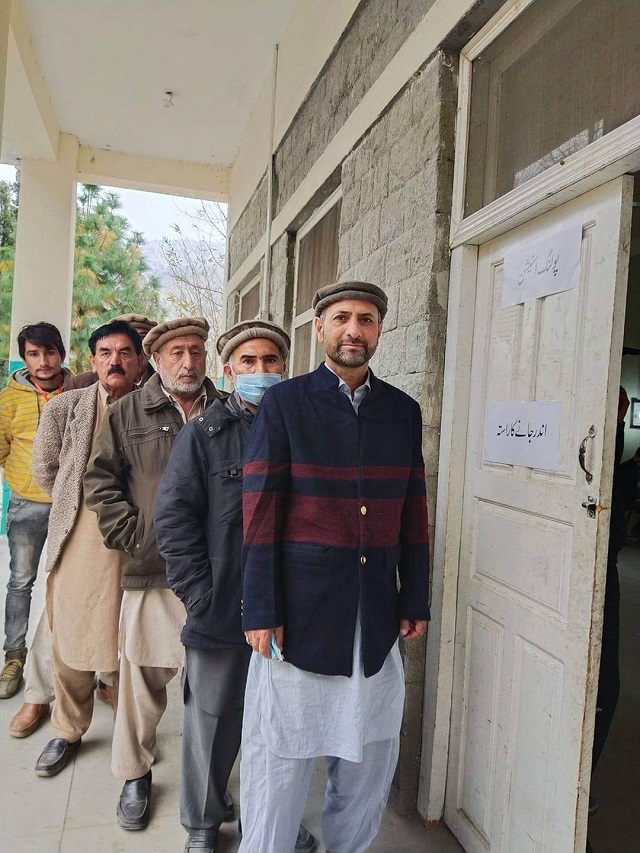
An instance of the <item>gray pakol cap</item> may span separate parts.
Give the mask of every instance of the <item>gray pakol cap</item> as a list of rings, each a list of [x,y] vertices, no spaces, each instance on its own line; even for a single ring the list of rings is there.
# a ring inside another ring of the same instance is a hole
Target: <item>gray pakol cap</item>
[[[325,286],[317,290],[313,298],[312,303],[316,316],[320,316],[325,309],[332,303],[345,299],[356,299],[373,303],[378,307],[382,320],[387,313],[388,301],[387,295],[379,286],[372,283],[360,281],[344,281]]]
[[[278,347],[284,361],[287,359],[290,346],[290,338],[283,329],[276,324],[268,321],[258,320],[242,321],[220,335],[216,343],[216,347],[223,364],[227,363],[233,351],[241,344],[251,339],[263,338],[273,341]]]

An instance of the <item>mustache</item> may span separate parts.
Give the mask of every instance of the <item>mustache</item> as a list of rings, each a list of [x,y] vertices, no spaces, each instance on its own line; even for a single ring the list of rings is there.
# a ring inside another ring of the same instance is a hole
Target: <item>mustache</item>
[[[126,374],[125,373],[123,369],[120,365],[116,364],[111,366],[108,371],[108,376],[114,374],[119,374],[124,376]]]

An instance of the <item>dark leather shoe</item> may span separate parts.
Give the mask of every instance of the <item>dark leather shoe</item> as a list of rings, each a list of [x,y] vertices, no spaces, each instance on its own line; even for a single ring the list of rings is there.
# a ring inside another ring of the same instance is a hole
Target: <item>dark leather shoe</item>
[[[71,743],[64,739],[60,738],[54,738],[48,743],[36,762],[35,769],[36,776],[47,777],[54,776],[62,771],[70,759],[77,751],[80,745],[81,741]]]
[[[301,823],[295,845],[295,853],[313,853],[317,848],[317,840]]]
[[[235,818],[235,813],[234,802],[231,794],[227,789],[225,792],[224,798],[226,809],[225,815],[222,822],[232,822]]]
[[[190,851],[198,851],[198,853],[216,853],[217,845],[217,832],[214,830],[200,830],[189,833],[184,849],[184,853],[190,853]]]
[[[142,830],[148,825],[149,819],[151,784],[152,779],[151,770],[145,776],[132,780],[128,780],[124,783],[117,808],[117,816],[118,824],[124,829],[130,831]]]

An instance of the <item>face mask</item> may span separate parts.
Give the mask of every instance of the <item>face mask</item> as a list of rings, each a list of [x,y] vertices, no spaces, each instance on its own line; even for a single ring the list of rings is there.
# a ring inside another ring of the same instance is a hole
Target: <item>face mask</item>
[[[242,399],[254,405],[258,405],[267,389],[279,383],[282,378],[280,374],[264,373],[254,373],[252,374],[239,374],[235,376],[235,383],[236,391]]]

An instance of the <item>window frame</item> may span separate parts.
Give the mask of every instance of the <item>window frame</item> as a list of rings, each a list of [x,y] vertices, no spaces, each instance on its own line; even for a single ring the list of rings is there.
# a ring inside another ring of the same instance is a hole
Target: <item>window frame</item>
[[[296,234],[294,257],[294,285],[292,311],[291,334],[292,345],[289,360],[290,375],[294,376],[293,367],[295,363],[295,352],[296,330],[310,322],[312,326],[308,372],[312,371],[315,367],[318,341],[313,328],[313,321],[315,313],[312,307],[297,316],[298,286],[300,251],[301,242],[313,229],[342,199],[342,186],[339,186],[313,213],[305,223],[298,230]]]
[[[258,294],[260,297],[260,291],[259,291],[261,279],[259,273],[254,276],[244,285],[237,291],[238,295],[237,322],[244,322],[252,320],[259,319],[260,313],[260,298],[258,301],[258,313],[252,317],[242,319],[242,305],[243,299],[254,287],[258,286]]]
[[[498,12],[467,44],[460,52],[458,98],[450,237],[450,248],[481,244],[524,222],[623,174],[640,170],[640,115],[634,118],[526,182],[465,217],[464,211],[472,89],[472,64],[530,5],[539,0],[508,0]]]

